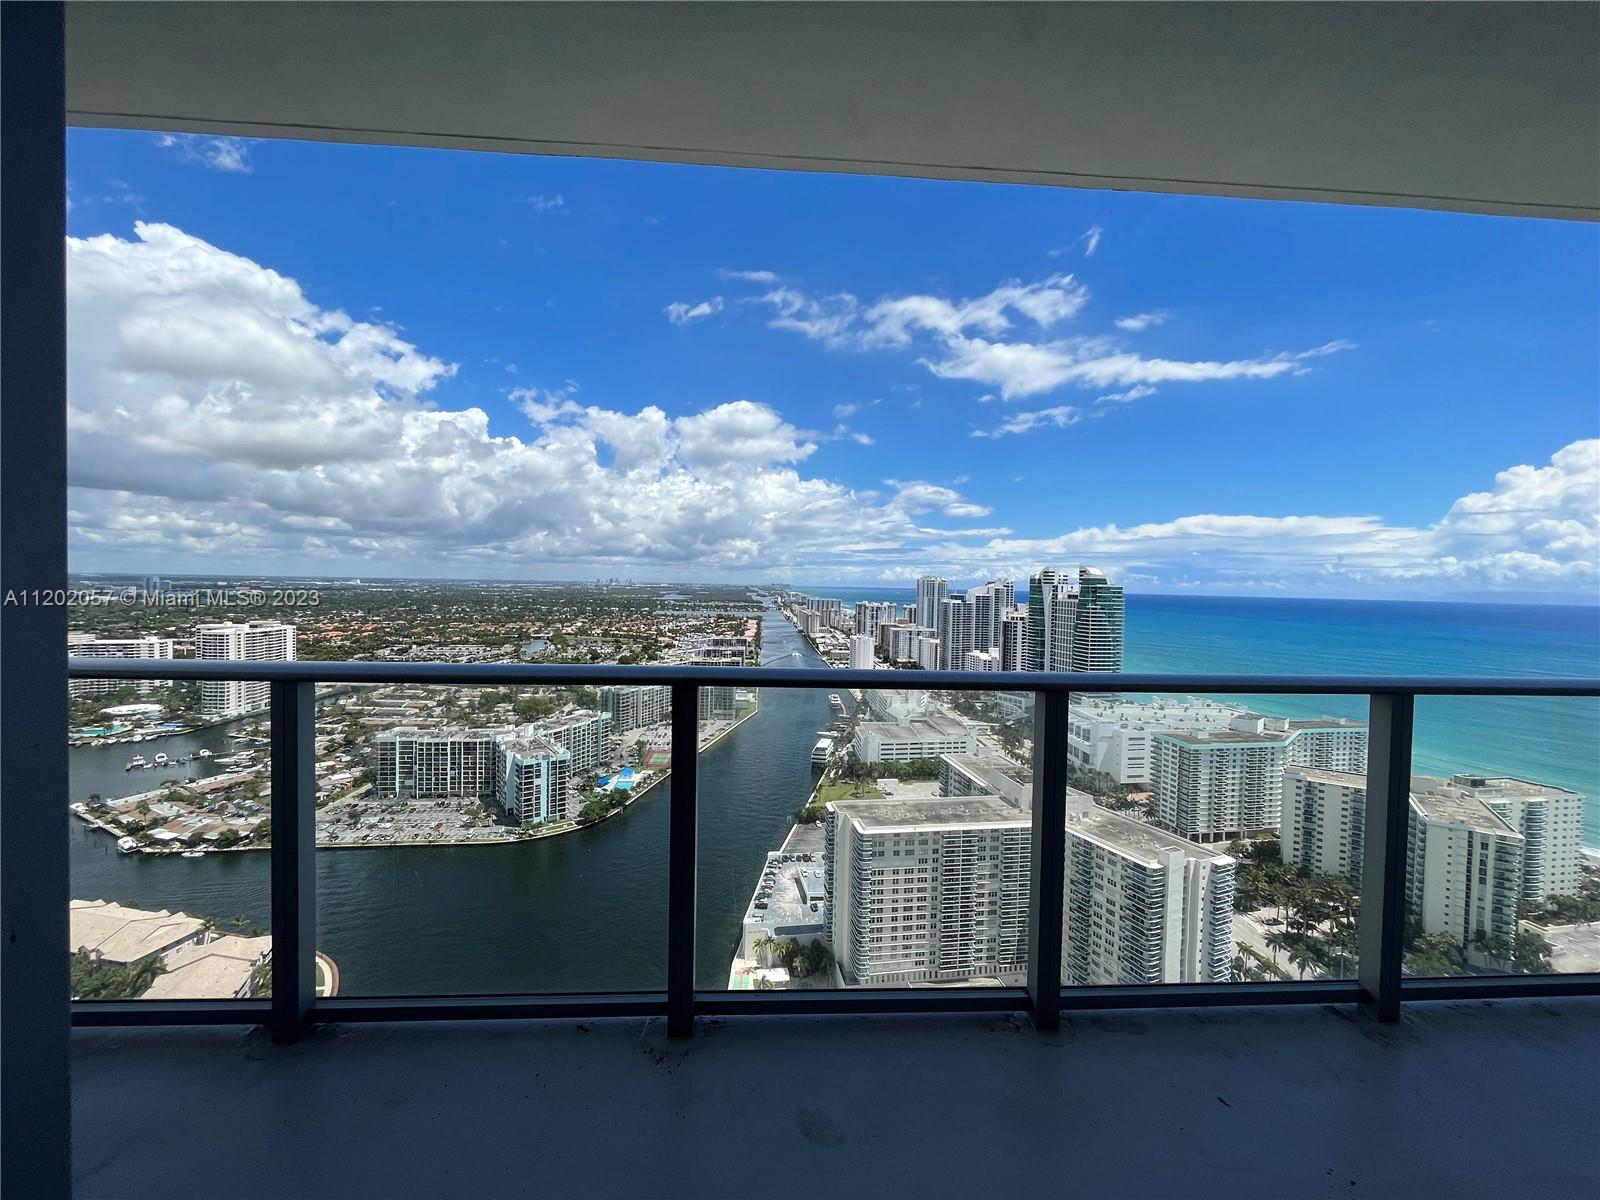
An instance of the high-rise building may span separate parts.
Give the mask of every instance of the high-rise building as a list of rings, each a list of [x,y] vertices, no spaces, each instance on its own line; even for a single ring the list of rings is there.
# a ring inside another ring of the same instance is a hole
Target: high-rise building
[[[1583,795],[1559,787],[1507,777],[1494,778],[1460,773],[1448,779],[1415,776],[1412,783],[1414,793],[1482,804],[1523,837],[1519,892],[1522,898],[1536,900],[1555,895],[1569,895],[1577,893],[1582,859]]]
[[[917,640],[922,639],[934,639],[935,635],[932,628],[906,624],[887,626],[887,639],[886,653],[891,662],[900,663],[917,662]]]
[[[999,656],[997,652],[992,650],[969,650],[961,669],[969,671],[999,671]]]
[[[613,735],[611,716],[603,711],[581,711],[574,714],[536,723],[531,730],[546,741],[568,751],[571,770],[575,772],[595,769],[606,757],[609,740]]]
[[[497,741],[494,800],[507,816],[522,823],[558,820],[574,816],[575,800],[572,790],[572,762],[568,751],[535,734],[524,733]]]
[[[1063,909],[1062,983],[1075,985],[1227,982],[1231,974],[1235,859],[1098,806],[1080,793],[1068,801]]]
[[[1362,876],[1367,779],[1363,773],[1325,770],[1316,767],[1288,765],[1283,772],[1280,850],[1282,861],[1307,874],[1340,876],[1359,886]]]
[[[1082,769],[1104,772],[1122,784],[1149,784],[1153,768],[1152,741],[1155,735],[1168,730],[1227,730],[1237,718],[1249,715],[1246,709],[1211,701],[1188,698],[1158,698],[1149,702],[1136,702],[1110,696],[1076,695],[1068,713],[1069,757]]]
[[[829,901],[829,938],[846,984],[874,986],[989,979],[1016,986],[1024,981],[1027,966],[1030,814],[992,795],[955,799],[851,801],[828,804],[825,825],[826,894]]]
[[[938,669],[941,657],[939,640],[935,637],[917,637],[915,641],[916,664],[919,668],[925,670],[934,670]]]
[[[861,670],[872,668],[875,662],[874,645],[874,638],[866,633],[856,633],[850,637],[850,668]]]
[[[174,658],[173,639],[147,635],[131,638],[97,638],[87,632],[69,631],[67,638],[69,656],[86,658],[170,660]],[[69,679],[69,696],[75,699],[84,696],[103,695],[132,683],[143,693],[155,686],[167,685],[170,681],[91,679]]]
[[[1470,959],[1483,961],[1473,945],[1476,934],[1510,939],[1516,932],[1522,890],[1523,836],[1483,802],[1453,790],[1417,791],[1414,783],[1408,820],[1406,900],[1409,911],[1425,933],[1446,933],[1456,938]]]
[[[375,781],[378,794],[385,798],[490,799],[494,794],[498,740],[512,732],[508,729],[471,729],[456,727],[425,729],[402,726],[383,731],[375,739],[376,762]]]
[[[855,606],[853,614],[853,629],[856,634],[863,634],[875,638],[880,626],[893,625],[897,618],[898,607],[894,602],[882,601],[862,601]]]
[[[941,715],[900,721],[869,721],[858,724],[852,748],[858,760],[865,763],[910,761],[936,758],[945,753],[971,754],[977,751],[977,728],[957,719]]]
[[[296,659],[296,626],[265,620],[246,623],[216,623],[198,625],[195,632],[196,658],[201,660],[292,661]],[[202,713],[209,717],[231,717],[268,708],[271,686],[265,681],[230,681],[202,681],[201,686]]]
[[[1122,587],[1109,581],[1102,571],[1084,566],[1079,574],[1072,634],[1071,670],[1078,672],[1121,672],[1123,664],[1124,640],[1124,596]]]
[[[1055,669],[1066,670],[1065,666],[1052,669],[1050,648],[1053,607],[1058,590],[1066,583],[1065,573],[1055,568],[1044,568],[1030,578],[1027,603],[1028,631],[1025,653],[1025,669],[1041,671]]]
[[[1027,609],[1014,607],[1002,615],[999,646],[1001,669],[1007,671],[1019,671],[1027,669],[1026,660],[1028,629]]]
[[[937,628],[940,611],[940,607],[947,597],[947,582],[944,578],[930,575],[918,578],[916,585],[916,606],[915,624],[930,628]]]
[[[665,685],[648,685],[644,686],[608,686],[600,689],[599,698],[601,710],[612,717],[612,728],[615,733],[622,734],[645,726],[663,723],[670,719],[671,689]]]
[[[1151,741],[1155,820],[1161,825],[1187,838],[1204,843],[1272,832],[1280,827],[1283,809],[1283,772],[1286,765],[1312,766],[1326,770],[1365,771],[1368,729],[1361,722],[1331,718],[1295,720],[1239,712],[1226,729],[1162,730]]]
[[[946,754],[940,757],[940,795],[947,797],[996,795],[1015,808],[1031,810],[1032,790],[1032,770],[1005,757],[991,754],[963,755]],[[1069,795],[1084,795],[1075,789],[1068,788]]]

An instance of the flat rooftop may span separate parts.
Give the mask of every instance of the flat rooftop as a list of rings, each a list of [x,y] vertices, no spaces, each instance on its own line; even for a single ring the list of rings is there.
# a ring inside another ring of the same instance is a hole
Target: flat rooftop
[[[1448,792],[1412,791],[1410,801],[1415,810],[1429,820],[1463,825],[1482,832],[1520,839],[1522,835],[1484,804],[1480,798]]]
[[[1364,789],[1367,781],[1366,773],[1341,771],[1292,764],[1285,767],[1285,774],[1299,776],[1311,781]]]
[[[1448,778],[1421,776],[1413,776],[1412,791],[1423,791],[1434,794],[1447,794],[1486,800],[1505,798],[1581,798],[1580,794],[1557,786],[1511,777],[1488,777],[1461,773]]]
[[[947,754],[942,756],[957,770],[980,784],[989,792],[1007,798],[1013,798],[1018,804],[1026,804],[1031,797],[1032,787],[1032,769],[1006,758],[991,754]]]
[[[914,717],[904,724],[890,721],[874,722],[864,722],[858,727],[861,732],[870,732],[887,742],[903,742],[954,739],[964,737],[969,727],[958,719],[941,716]]]
[[[960,825],[1031,825],[1031,815],[995,796],[973,796],[955,798],[842,801],[832,804],[840,815],[853,820],[864,832],[881,832],[897,829]]]
[[[1216,847],[1207,847],[1129,817],[1118,814],[1098,806],[1092,806],[1087,810],[1071,816],[1067,826],[1069,836],[1075,834],[1088,837],[1122,853],[1138,857],[1149,865],[1156,865],[1163,853],[1178,849],[1189,859],[1206,860],[1229,857]]]
[[[1164,739],[1201,747],[1213,745],[1282,745],[1286,741],[1284,734],[1268,731],[1258,733],[1233,730],[1164,730],[1155,735],[1160,739]]]

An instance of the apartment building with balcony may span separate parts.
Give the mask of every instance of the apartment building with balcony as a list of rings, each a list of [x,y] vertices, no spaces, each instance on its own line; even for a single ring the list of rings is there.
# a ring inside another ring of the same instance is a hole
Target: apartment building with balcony
[[[1482,960],[1474,945],[1476,935],[1511,938],[1517,932],[1518,906],[1523,896],[1522,873],[1525,839],[1512,825],[1482,802],[1453,790],[1411,792],[1408,824],[1406,906],[1425,933],[1447,933],[1459,941],[1470,962]]]
[[[1282,861],[1306,874],[1337,875],[1359,886],[1362,877],[1367,783],[1365,773],[1331,771],[1309,766],[1288,765],[1283,772],[1280,842]]]
[[[1030,823],[1029,814],[991,795],[956,799],[852,801],[829,803],[824,825],[830,941],[843,980],[850,986],[893,986],[986,979],[1017,985],[1026,972]]]
[[[170,660],[174,657],[174,639],[151,635],[128,638],[99,638],[83,631],[69,631],[67,637],[67,653],[75,657],[118,659]],[[86,696],[103,695],[126,685],[122,680],[86,679],[68,680],[68,693],[74,699]],[[142,693],[163,685],[160,681],[138,681],[134,686]]]
[[[599,694],[600,710],[611,717],[611,728],[618,735],[669,720],[671,708],[671,688],[663,685],[621,685],[601,688]]]
[[[240,660],[252,662],[295,661],[297,657],[297,633],[295,625],[269,620],[242,623],[228,622],[200,624],[195,631],[195,658],[203,660]],[[201,682],[202,711],[207,717],[224,718],[243,715],[265,709],[269,700],[270,686],[266,681],[229,680]]]

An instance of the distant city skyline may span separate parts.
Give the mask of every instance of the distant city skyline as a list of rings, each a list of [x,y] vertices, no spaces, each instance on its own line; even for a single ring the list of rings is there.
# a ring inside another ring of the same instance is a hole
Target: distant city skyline
[[[1600,583],[1600,232],[1589,225],[1382,209],[76,129],[69,132],[69,393],[71,565],[75,571],[555,580],[618,575],[672,582],[828,581],[834,587],[907,587],[926,572],[966,582],[1093,562],[1134,593],[1594,603]]]

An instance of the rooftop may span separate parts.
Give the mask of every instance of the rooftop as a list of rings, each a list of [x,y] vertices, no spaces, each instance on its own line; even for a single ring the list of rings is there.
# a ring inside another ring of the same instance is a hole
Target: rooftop
[[[1215,745],[1250,745],[1281,746],[1286,740],[1282,734],[1270,732],[1255,733],[1232,730],[1209,730],[1199,731],[1177,730],[1164,730],[1155,735],[1160,740],[1168,740],[1199,747]]]
[[[883,832],[897,829],[970,825],[997,826],[1031,826],[1031,815],[994,796],[972,796],[956,798],[841,801],[830,804],[841,816],[852,820],[865,832]]]
[[[954,768],[978,783],[988,792],[1009,800],[1020,807],[1026,807],[1032,799],[1032,769],[1009,759],[991,754],[968,755],[964,754],[947,754],[942,756]]]
[[[87,951],[112,963],[133,963],[198,934],[204,926],[205,921],[180,912],[138,910],[107,901],[73,899],[69,905],[69,953]]]
[[[904,723],[892,722],[863,722],[858,728],[861,733],[869,732],[884,742],[902,742],[952,739],[964,737],[968,731],[968,725],[956,718],[940,716],[914,718]]]
[[[271,936],[249,937],[228,935],[204,944],[187,945],[172,952],[166,957],[166,972],[157,978],[140,999],[230,999],[237,995],[248,981],[254,968],[271,949]]]
[[[1521,834],[1496,814],[1479,799],[1468,795],[1449,792],[1413,791],[1409,799],[1413,809],[1429,821],[1462,825],[1482,832],[1522,840]],[[1414,789],[1418,780],[1413,780]]]
[[[1414,776],[1412,782],[1413,790],[1439,794],[1447,794],[1480,800],[1490,800],[1512,798],[1581,798],[1579,794],[1557,786],[1511,777],[1494,777],[1476,776],[1462,773],[1447,779],[1425,776]]]
[[[1285,767],[1285,776],[1298,776],[1310,781],[1354,788],[1366,789],[1367,778],[1364,773],[1339,771],[1292,764]]]
[[[1162,854],[1175,850],[1182,852],[1187,858],[1201,860],[1231,859],[1216,847],[1203,846],[1134,819],[1110,811],[1098,806],[1090,806],[1087,811],[1076,812],[1068,821],[1068,833],[1087,837],[1121,853],[1140,858],[1149,865],[1157,865]]]

